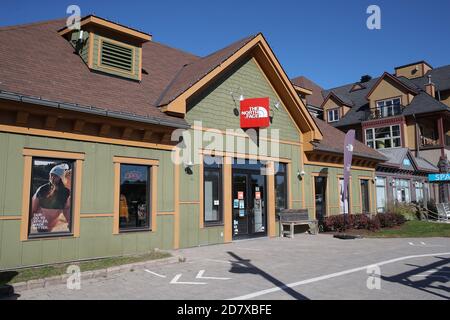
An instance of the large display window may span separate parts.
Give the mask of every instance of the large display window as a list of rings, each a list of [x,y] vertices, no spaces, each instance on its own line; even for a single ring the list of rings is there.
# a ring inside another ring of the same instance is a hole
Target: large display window
[[[119,231],[127,231],[139,229],[148,229],[150,226],[150,203],[151,195],[150,190],[151,186],[150,170],[150,166],[140,165],[120,164],[120,187],[119,210]]]
[[[204,186],[203,185],[204,195],[204,222],[205,226],[212,225],[222,224],[223,220],[222,189],[222,158],[216,157],[204,156],[203,180]]]

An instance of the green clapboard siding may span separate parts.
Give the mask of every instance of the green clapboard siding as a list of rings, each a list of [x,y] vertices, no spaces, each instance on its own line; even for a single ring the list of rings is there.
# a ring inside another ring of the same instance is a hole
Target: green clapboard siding
[[[12,268],[22,266],[28,266],[77,260],[113,256],[143,253],[155,248],[164,249],[173,249],[173,217],[168,215],[157,216],[157,232],[142,232],[112,235],[112,218],[107,217],[91,218],[81,218],[80,238],[44,239],[20,242],[19,237],[20,221],[0,221],[0,237],[1,242],[0,253],[0,269]]]
[[[245,98],[260,97],[269,97],[274,117],[267,137],[276,138],[270,134],[270,130],[275,129],[279,132],[278,136],[280,140],[300,141],[299,133],[281,101],[279,109],[275,109],[274,105],[278,100],[277,96],[259,67],[253,59],[248,59],[239,63],[197,97],[188,102],[188,111],[185,119],[192,125],[200,125],[196,121],[202,121],[201,125],[205,128],[213,128],[223,130],[240,128],[239,117],[234,114],[234,108],[239,108],[239,100],[236,106],[229,92],[234,92],[235,98],[239,98],[241,88]],[[199,212],[199,204],[180,204],[180,248],[219,243],[223,243],[223,234],[224,230],[223,226],[199,228],[199,217],[204,212]],[[293,199],[301,199],[301,182],[296,176],[301,167],[300,149],[298,145],[280,143],[274,146],[269,142],[259,140],[259,151],[257,144],[250,139],[244,139],[245,150],[239,150],[240,153],[258,154],[261,150],[265,142],[266,152],[259,154],[283,158],[292,159],[290,179]],[[189,175],[182,171],[180,177],[180,200],[186,202],[198,202],[200,198],[198,193],[200,180],[199,173],[198,157],[199,151],[193,148],[191,155],[194,166],[191,174]],[[223,143],[216,150],[232,152],[236,151],[235,147],[231,148],[223,139]],[[198,147],[207,149],[212,137],[204,134],[202,142]],[[190,135],[192,143],[194,139],[194,131],[190,130]],[[234,137],[234,146],[238,145],[238,139]],[[302,203],[293,203],[293,206],[298,206]]]
[[[233,110],[235,107],[239,108],[239,102],[240,88],[242,88],[242,94],[247,98],[266,97],[270,97],[270,104],[273,111],[273,122],[269,129],[279,129],[279,138],[283,140],[299,141],[299,134],[287,111],[280,101],[280,106],[278,110],[274,106],[278,99],[275,93],[259,67],[253,59],[248,59],[238,65],[228,72],[217,81],[207,90],[198,97],[189,102],[186,118],[190,124],[194,124],[194,121],[202,121],[204,127],[220,129],[220,130],[231,129],[236,129],[240,127],[239,121],[239,117],[234,114]],[[234,92],[236,100],[236,106],[229,92]]]
[[[339,193],[338,176],[343,176],[343,169],[339,168],[310,165],[305,165],[305,170],[306,174],[304,178],[305,184],[305,201],[306,203],[305,207],[309,209],[310,216],[314,216],[316,214],[313,212],[314,202],[313,186],[314,180],[312,173],[320,173],[327,174],[327,186],[328,190],[327,197],[328,204],[327,207],[329,207],[328,215],[340,214],[339,201]],[[351,170],[351,193],[350,197],[351,213],[361,213],[360,188],[360,177],[372,177],[372,171],[368,170]],[[374,194],[374,186],[371,182],[369,185],[371,196],[371,201],[373,206],[375,200],[373,196]]]
[[[73,152],[84,152],[81,201],[81,214],[111,214],[113,210],[114,184],[114,167],[112,159],[116,156],[156,159],[160,161],[158,173],[158,191],[157,212],[174,211],[174,168],[169,151],[121,146],[69,140],[4,133],[0,133],[0,149],[7,151],[0,154],[0,216],[17,216],[21,214],[23,170],[24,163],[22,153],[24,148],[55,150]],[[20,220],[0,220],[0,269],[43,264],[74,260],[145,252],[153,248],[173,249],[173,216],[160,214],[157,218],[157,231],[112,235],[113,224],[112,217],[80,218],[80,238],[61,238],[20,241]]]

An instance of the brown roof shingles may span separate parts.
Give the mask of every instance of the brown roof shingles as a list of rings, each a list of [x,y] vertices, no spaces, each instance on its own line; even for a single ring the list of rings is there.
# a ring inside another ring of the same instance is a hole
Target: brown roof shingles
[[[291,80],[292,83],[300,87],[308,89],[312,91],[312,95],[306,95],[306,100],[307,104],[316,107],[320,108],[324,100],[324,98],[322,95],[323,88],[318,85],[311,80],[303,76],[301,76]]]
[[[72,46],[56,32],[65,24],[65,19],[49,21],[21,26],[0,28],[0,90],[12,92],[24,95],[38,97],[48,100],[96,107],[112,111],[124,112],[185,125],[185,120],[165,114],[157,108],[156,102],[162,92],[168,85],[183,65],[191,63],[199,58],[193,55],[153,42],[143,43],[143,68],[146,72],[142,74],[142,82],[132,81],[92,72],[74,52]]]
[[[168,104],[188,89],[198,81],[209,73],[230,57],[254,38],[256,36],[249,36],[233,43],[230,45],[214,53],[200,59],[196,60],[191,63],[184,66],[182,70],[181,69],[174,80],[160,98],[158,105],[162,106]]]
[[[314,149],[317,150],[332,152],[343,154],[344,149],[345,133],[331,126],[324,121],[313,117],[323,136],[323,139],[318,142],[314,142]],[[369,158],[384,161],[388,159],[386,157],[375,150],[369,147],[357,140],[355,140],[354,144],[354,148],[353,155],[365,158]]]

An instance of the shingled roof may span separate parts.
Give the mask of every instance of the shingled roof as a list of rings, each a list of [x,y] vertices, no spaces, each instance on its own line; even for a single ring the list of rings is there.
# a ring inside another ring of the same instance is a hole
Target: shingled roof
[[[32,97],[38,100],[69,104],[152,119],[162,123],[182,127],[187,125],[184,119],[164,113],[158,107],[171,101],[215,68],[256,36],[247,37],[203,58],[153,41],[142,44],[142,79],[139,83],[90,71],[68,42],[56,32],[65,26],[66,18],[36,23],[0,28],[0,94],[4,97],[14,96],[19,98]]]
[[[438,168],[425,159],[420,157],[415,157],[408,148],[387,148],[385,149],[380,149],[379,152],[385,156],[388,160],[384,163],[379,165],[383,166],[394,167],[401,169],[403,165],[403,161],[406,157],[410,157],[413,162],[416,169],[423,172],[427,173],[432,172],[439,172]]]
[[[156,102],[164,90],[183,66],[199,59],[197,56],[151,41],[143,44],[143,67],[142,81],[136,82],[92,72],[88,68],[80,57],[76,55],[70,43],[58,34],[58,30],[65,25],[65,19],[59,19],[45,22],[12,27],[0,28],[0,90],[27,96],[37,97],[46,100],[90,106],[111,111],[128,113],[160,120],[177,125],[186,125],[185,120],[165,114],[157,108]]]
[[[257,36],[253,35],[240,40],[214,53],[202,58],[195,60],[189,64],[184,65],[162,95],[158,101],[157,104],[161,106],[168,104],[205,76],[217,67],[249,42]]]
[[[343,154],[344,152],[345,133],[331,126],[324,121],[314,117],[314,120],[321,131],[323,136],[323,139],[317,142],[313,142],[314,150]],[[374,159],[379,161],[383,161],[387,160],[387,158],[375,150],[367,146],[359,141],[355,140],[354,146],[354,150],[353,154],[360,157]]]
[[[312,95],[306,95],[306,104],[315,107],[320,108],[323,102],[324,98],[322,95],[322,92],[324,89],[314,82],[304,76],[300,76],[291,80],[292,83],[297,86],[308,89],[312,91]]]
[[[322,91],[322,95],[326,97],[332,92],[342,100],[352,102],[352,107],[345,116],[338,121],[331,124],[336,127],[342,127],[359,123],[365,120],[366,112],[369,112],[369,102],[366,97],[379,81],[381,77],[376,77],[364,83],[364,88],[358,90],[352,91],[353,83],[330,89]],[[417,114],[441,111],[450,111],[449,107],[428,95],[425,91],[424,85],[428,82],[426,75],[420,78],[410,79],[403,77],[394,77],[399,81],[407,88],[417,93],[412,101],[405,109],[403,113],[405,115]],[[450,66],[440,68],[435,74],[438,85],[442,88],[448,87],[450,90]]]

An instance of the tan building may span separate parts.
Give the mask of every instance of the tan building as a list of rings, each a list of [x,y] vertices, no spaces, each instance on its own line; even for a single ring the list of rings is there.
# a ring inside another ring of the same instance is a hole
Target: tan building
[[[447,166],[450,155],[450,112],[450,65],[434,68],[424,60],[395,68],[394,74],[384,72],[380,77],[374,78],[363,76],[361,81],[322,91],[323,102],[320,106],[325,122],[345,132],[351,129],[355,129],[357,139],[385,155],[390,160],[377,166],[377,206],[379,211],[383,211],[388,201],[410,202],[414,201],[419,202],[424,201],[427,197],[437,199],[441,202],[449,202],[448,183],[439,188],[436,184],[428,185],[427,174],[439,172],[440,167]]]

